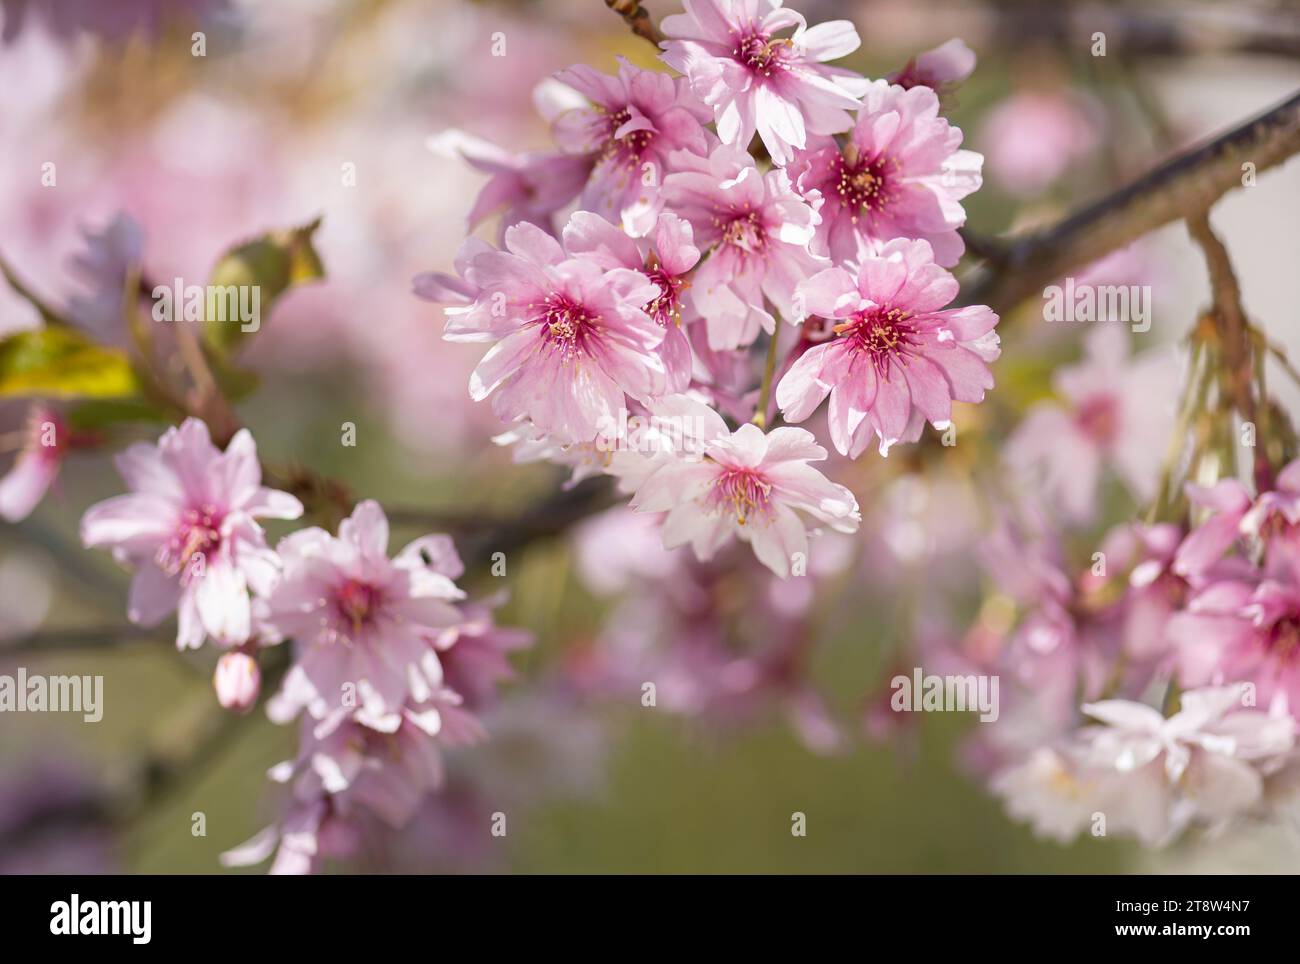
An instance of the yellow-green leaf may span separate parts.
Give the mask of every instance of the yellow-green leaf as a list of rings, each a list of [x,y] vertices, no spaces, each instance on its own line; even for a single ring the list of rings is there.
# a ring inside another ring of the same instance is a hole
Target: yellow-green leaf
[[[135,395],[139,387],[126,353],[118,349],[94,344],[74,330],[63,327],[45,327],[16,333],[0,340],[0,396],[38,396],[58,398],[121,398]]]
[[[289,288],[301,283],[325,278],[324,267],[311,239],[321,223],[319,218],[309,224],[298,228],[271,232],[246,242],[227,252],[216,264],[209,279],[209,287],[254,287],[258,290],[258,316],[268,314],[274,302]],[[228,351],[241,339],[259,328],[263,317],[259,317],[258,326],[247,326],[230,321],[205,324],[205,340],[215,347]]]

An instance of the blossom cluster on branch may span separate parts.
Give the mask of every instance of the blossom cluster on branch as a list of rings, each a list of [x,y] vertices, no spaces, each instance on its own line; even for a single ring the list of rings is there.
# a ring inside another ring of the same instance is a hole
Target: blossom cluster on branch
[[[153,284],[141,225],[125,212],[81,234],[75,294],[47,302],[2,258],[0,272],[40,323],[0,338],[0,395],[31,398],[24,426],[2,441],[18,455],[0,482],[0,519],[24,521],[80,451],[111,450],[125,491],[89,506],[79,537],[131,573],[125,617],[148,632],[175,618],[175,648],[215,665],[213,717],[229,723],[257,708],[298,734],[297,752],[268,772],[280,799],[269,826],[221,860],[295,874],[377,857],[388,868],[484,852],[482,816],[553,782],[585,785],[601,741],[566,709],[601,698],[731,723],[777,707],[807,749],[831,754],[850,739],[811,663],[844,609],[900,637],[891,694],[868,692],[860,726],[869,737],[905,735],[911,712],[961,692],[982,712],[961,757],[1014,817],[1056,841],[1120,833],[1159,848],[1191,831],[1290,814],[1300,798],[1300,454],[1291,421],[1263,382],[1269,358],[1300,377],[1244,311],[1230,261],[1208,220],[1208,206],[1235,183],[1240,156],[1264,170],[1300,149],[1294,99],[1058,224],[1006,241],[966,233],[966,200],[983,185],[984,161],[948,117],[957,89],[976,69],[975,53],[955,38],[876,80],[836,64],[861,44],[849,20],[810,25],[780,0],[689,0],[656,28],[638,4],[609,3],[654,49],[662,70],[628,62],[561,69],[533,92],[554,144],[542,150],[491,143],[453,127],[428,140],[484,177],[451,270],[417,274],[412,294],[444,309],[430,338],[479,346],[465,407],[500,425],[469,433],[566,473],[563,492],[495,525],[471,512],[446,524],[353,494],[341,480],[264,458],[235,408],[262,375],[240,351],[262,323],[219,292],[253,290],[267,313],[290,288],[325,277],[315,220],[249,237],[218,255],[206,288]],[[1179,218],[1205,253],[1214,299],[1181,347],[1138,351],[1120,323],[1098,319],[1077,363],[1056,366],[1028,391],[1001,356],[1001,313],[1060,270],[1088,283],[1116,266],[1085,261]],[[473,572],[492,553],[558,534],[597,616],[510,700],[498,700],[533,632],[496,623],[506,592],[469,596]],[[989,170],[1010,196],[1035,193],[1100,146],[1100,104],[1082,97],[1018,93],[988,114]],[[409,330],[378,351],[421,387],[438,382]],[[390,523],[438,531],[390,552]],[[954,272],[968,254],[982,262],[963,293]],[[44,19],[18,7],[4,40]],[[150,0],[121,26],[154,25]],[[972,620],[970,574],[987,577]],[[82,30],[115,35],[89,15]],[[429,405],[402,406],[421,424]],[[953,448],[958,421],[972,441]]]
[[[617,476],[634,509],[662,515],[665,546],[691,545],[701,562],[737,536],[778,576],[806,570],[810,528],[853,532],[861,520],[857,498],[814,468],[828,453],[805,428],[769,426],[777,411],[789,423],[804,422],[829,397],[830,440],[839,453],[857,459],[874,438],[883,456],[894,444],[918,441],[926,422],[947,429],[954,401],[979,402],[994,382],[988,365],[998,357],[997,316],[986,306],[949,308],[959,288],[949,269],[962,254],[963,198],[980,186],[981,155],[961,148],[962,133],[941,116],[938,93],[970,73],[974,59],[959,41],[923,56],[890,82],[825,65],[859,47],[858,32],[848,20],[815,25],[777,2],[700,1],[664,20],[661,59],[680,77],[623,63],[612,76],[582,64],[561,72],[538,92],[557,144],[554,152],[515,155],[453,131],[440,136],[492,175],[471,211],[470,228],[491,213],[501,213],[500,248],[471,236],[457,258],[458,276],[423,274],[414,283],[420,296],[447,303],[446,339],[492,344],[470,380],[471,397],[490,402],[523,460],[543,458]],[[656,429],[634,439],[624,429],[634,418]],[[753,348],[766,337],[766,362]]]

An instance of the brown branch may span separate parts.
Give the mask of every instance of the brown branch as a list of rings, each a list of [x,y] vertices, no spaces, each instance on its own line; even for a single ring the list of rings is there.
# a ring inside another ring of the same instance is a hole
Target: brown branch
[[[1258,419],[1254,388],[1255,378],[1252,328],[1242,306],[1240,286],[1225,246],[1211,227],[1207,210],[1187,219],[1187,228],[1192,238],[1202,250],[1206,260],[1213,300],[1213,316],[1223,361],[1221,379],[1223,390],[1242,420],[1254,423]],[[1261,445],[1256,451],[1253,468],[1256,484],[1261,491],[1271,487],[1272,474],[1267,454]]]
[[[1253,418],[1254,399],[1251,392],[1249,326],[1242,306],[1240,288],[1226,248],[1210,226],[1208,212],[1202,212],[1187,219],[1187,227],[1192,238],[1204,252],[1208,270],[1225,362],[1232,376],[1232,400],[1244,418]]]
[[[648,12],[635,0],[605,0],[607,6],[622,18],[634,34],[643,38],[652,44],[657,48],[665,38],[652,21]]]
[[[481,567],[491,562],[493,554],[521,548],[539,540],[560,535],[574,524],[615,504],[616,496],[610,477],[602,476],[588,479],[570,489],[562,490],[539,502],[530,509],[506,522],[469,535],[463,542],[462,555],[468,568]]]
[[[98,829],[106,831],[120,829],[144,816],[185,787],[193,774],[225,754],[246,731],[247,722],[257,717],[256,710],[240,716],[220,708],[214,702],[202,716],[184,723],[180,729],[168,726],[136,765],[133,780],[111,790],[106,787],[91,788],[53,806],[44,807],[0,831],[0,854],[38,843],[43,836],[54,840],[67,831]],[[288,666],[287,645],[264,650],[263,683],[257,704],[259,710],[278,688]]]
[[[989,44],[1011,51],[1022,50],[1026,43],[1039,41],[1088,49],[1093,33],[1105,33],[1108,54],[1181,57],[1200,54],[1236,53],[1293,58],[1300,56],[1300,15],[1288,9],[1232,9],[1229,5],[1196,3],[1153,6],[1063,3],[1028,5],[1023,3],[1005,6],[989,14],[993,22],[987,29]],[[934,10],[936,20],[943,19],[944,9]],[[959,13],[970,15],[963,4]]]
[[[1004,259],[984,272],[963,296],[967,303],[985,303],[1004,313],[1065,274],[1129,244],[1161,226],[1202,213],[1228,191],[1242,184],[1243,164],[1252,163],[1259,174],[1300,152],[1300,92],[1282,103],[1205,144],[1170,159],[1126,187],[1103,198],[1053,226],[1008,240]]]

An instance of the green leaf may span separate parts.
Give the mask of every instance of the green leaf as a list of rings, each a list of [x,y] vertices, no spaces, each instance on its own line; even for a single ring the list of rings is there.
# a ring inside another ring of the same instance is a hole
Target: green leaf
[[[0,340],[0,396],[40,396],[58,398],[121,398],[137,395],[138,384],[126,353],[118,349],[94,344],[74,330],[64,327],[46,327],[16,333]]]
[[[324,267],[311,239],[320,225],[320,218],[299,228],[271,232],[246,242],[227,252],[216,264],[209,279],[209,289],[219,286],[256,287],[258,294],[258,328],[276,300],[292,286],[326,277]],[[244,338],[255,332],[234,320],[208,322],[203,329],[206,343],[227,353],[233,351]]]

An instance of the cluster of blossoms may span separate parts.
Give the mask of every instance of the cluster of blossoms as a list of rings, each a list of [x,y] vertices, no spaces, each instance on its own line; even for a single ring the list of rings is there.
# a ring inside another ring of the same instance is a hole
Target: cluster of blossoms
[[[346,857],[355,853],[357,821],[374,815],[392,827],[402,827],[441,778],[441,747],[475,742],[484,735],[474,710],[490,702],[497,682],[511,675],[504,654],[529,643],[526,635],[494,627],[488,604],[467,604],[455,581],[464,569],[448,536],[420,537],[390,558],[388,521],[378,503],[363,500],[339,526],[337,536],[315,527],[296,530],[271,549],[258,519],[297,520],[304,508],[294,496],[264,486],[255,444],[247,429],[237,432],[223,452],[214,445],[204,423],[192,418],[166,432],[156,445],[137,443],[117,456],[117,466],[130,491],[88,508],[81,523],[85,545],[110,549],[119,562],[134,570],[127,615],[138,624],[155,626],[174,611],[178,618],[177,647],[196,648],[209,641],[223,650],[213,679],[220,703],[240,713],[256,704],[261,686],[257,649],[292,641],[294,659],[267,710],[278,723],[301,719],[302,737],[298,759],[272,769],[273,780],[292,783],[291,803],[282,821],[226,858],[233,864],[261,861],[280,845],[273,871],[306,873],[326,857]]]
[[[962,647],[968,670],[998,673],[1017,684],[1004,697],[1003,720],[979,736],[976,757],[1013,815],[1029,821],[1043,834],[1063,841],[1088,831],[1129,833],[1151,847],[1165,844],[1192,825],[1212,829],[1236,820],[1285,815],[1295,804],[1300,755],[1296,742],[1300,705],[1300,465],[1299,460],[1286,465],[1269,488],[1253,493],[1232,477],[1208,487],[1187,483],[1186,494],[1196,525],[1128,523],[1109,531],[1087,570],[1072,579],[1057,537],[1040,520],[1032,526],[1006,524],[986,546],[987,561],[1006,595],[987,608]]]
[[[685,13],[664,19],[661,58],[679,77],[622,63],[614,76],[581,65],[561,72],[538,92],[558,149],[519,156],[452,131],[437,139],[492,176],[471,211],[470,229],[495,212],[501,215],[500,248],[471,236],[456,259],[457,276],[430,273],[416,278],[416,294],[447,306],[446,339],[492,344],[470,379],[470,395],[490,402],[520,460],[546,459],[574,467],[575,475],[614,474],[637,510],[660,515],[665,546],[691,545],[702,562],[738,535],[773,572],[786,577],[807,552],[810,526],[853,532],[861,521],[856,498],[813,466],[829,455],[808,430],[786,426],[766,430],[778,410],[787,423],[804,422],[828,399],[829,438],[840,455],[856,459],[874,439],[883,455],[896,443],[918,441],[926,422],[947,429],[954,401],[979,402],[993,383],[989,364],[998,357],[997,316],[985,306],[949,308],[959,288],[949,270],[962,255],[963,198],[981,186],[981,155],[961,149],[962,132],[940,115],[940,95],[973,70],[973,55],[955,40],[911,63],[890,82],[825,65],[856,50],[860,37],[847,20],[812,26],[777,0],[687,0]],[[639,419],[657,427],[633,441],[625,426]],[[766,369],[756,344],[767,334]]]

